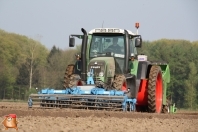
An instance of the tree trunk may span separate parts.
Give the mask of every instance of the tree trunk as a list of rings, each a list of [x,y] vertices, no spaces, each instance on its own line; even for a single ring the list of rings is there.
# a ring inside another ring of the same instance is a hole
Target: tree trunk
[[[3,99],[5,99],[5,97],[6,91],[5,93],[6,89],[4,87],[4,94]]]
[[[30,68],[30,76],[29,85],[29,89],[33,88],[32,87],[32,83],[33,69],[33,63],[34,55],[33,51],[34,53],[34,49],[31,53],[31,57]]]

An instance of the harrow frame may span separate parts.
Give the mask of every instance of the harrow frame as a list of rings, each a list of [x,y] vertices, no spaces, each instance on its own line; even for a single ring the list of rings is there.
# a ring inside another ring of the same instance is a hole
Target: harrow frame
[[[108,91],[102,88],[97,88],[93,86],[91,88],[89,84],[89,86],[80,86],[73,88],[68,88],[65,90],[59,90],[51,89],[47,88],[42,90],[36,94],[31,94],[29,97],[28,106],[32,108],[35,104],[39,104],[39,108],[67,108],[80,109],[78,108],[87,109],[91,109],[100,110],[102,109],[114,111],[135,111],[136,99],[134,98],[130,98],[128,97],[126,92],[123,91],[111,90]]]

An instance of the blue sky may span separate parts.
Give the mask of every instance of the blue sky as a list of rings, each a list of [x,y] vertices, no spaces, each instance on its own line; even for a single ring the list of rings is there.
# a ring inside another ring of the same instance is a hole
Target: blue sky
[[[152,41],[163,38],[174,39],[184,39],[192,41],[198,40],[198,0],[121,0],[71,0],[73,1],[67,0],[0,0],[0,28],[8,32],[13,32],[21,35],[25,35],[32,38],[39,39],[43,45],[45,45],[49,50],[54,45],[62,49],[68,49],[68,39],[70,34],[82,34],[81,29],[83,27],[88,31],[94,28],[101,27],[104,20],[103,27],[113,27],[125,29],[128,29],[134,32],[136,31],[135,26],[135,22],[140,22],[139,34],[141,34],[143,39]]]

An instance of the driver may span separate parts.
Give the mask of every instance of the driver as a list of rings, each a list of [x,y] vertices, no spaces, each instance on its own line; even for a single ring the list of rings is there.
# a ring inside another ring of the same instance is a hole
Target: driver
[[[121,47],[117,44],[118,42],[118,38],[113,38],[113,44],[108,47],[107,49],[111,49],[115,52],[117,53],[121,53]]]

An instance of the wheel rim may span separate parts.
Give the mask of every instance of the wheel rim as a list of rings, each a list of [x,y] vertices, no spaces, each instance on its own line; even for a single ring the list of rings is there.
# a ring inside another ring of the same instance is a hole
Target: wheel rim
[[[162,78],[160,72],[157,77],[156,86],[156,112],[159,113],[161,112],[162,104]]]
[[[127,89],[126,82],[124,82],[121,89],[123,91],[127,91]]]

